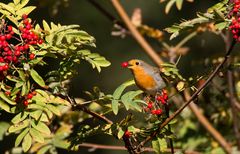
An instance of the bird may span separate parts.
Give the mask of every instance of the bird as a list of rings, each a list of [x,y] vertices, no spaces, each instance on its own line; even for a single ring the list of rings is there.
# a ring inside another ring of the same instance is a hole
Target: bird
[[[137,59],[132,59],[127,62],[128,66],[127,66],[131,71],[134,77],[135,82],[138,87],[146,93],[150,95],[154,96],[159,92],[166,87],[166,84],[164,80],[161,75],[160,69],[156,67],[152,66],[145,62],[141,60]]]

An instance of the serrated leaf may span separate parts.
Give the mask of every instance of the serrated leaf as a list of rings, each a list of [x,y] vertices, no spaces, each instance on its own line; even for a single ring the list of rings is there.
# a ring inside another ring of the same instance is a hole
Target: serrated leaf
[[[21,0],[13,0],[13,1],[15,5],[19,4]]]
[[[10,134],[11,133],[16,132],[22,129],[27,127],[28,125],[29,127],[29,120],[27,119],[17,124],[11,125],[8,130]]]
[[[0,126],[0,141],[2,141],[4,136],[8,129],[10,125],[9,123],[1,121],[0,124],[1,128]]]
[[[132,106],[130,105],[134,103],[133,100],[135,97],[144,92],[140,90],[136,91],[130,91],[126,93],[123,95],[122,94],[121,100],[124,105],[127,111],[128,109],[129,111],[129,107]]]
[[[23,112],[25,111],[19,113],[10,121],[14,124],[16,124],[22,121],[27,118],[27,116],[30,114],[27,112]]]
[[[176,0],[176,5],[178,10],[181,10],[183,2],[183,0]]]
[[[23,130],[17,137],[15,141],[15,147],[18,147],[23,139],[25,137],[29,130],[29,128],[27,128]]]
[[[158,138],[153,140],[152,141],[152,146],[154,150],[157,154],[159,154],[163,152],[166,152],[167,148],[167,143],[165,139],[163,138],[164,139]]]
[[[12,99],[11,101],[11,97],[10,99],[7,95],[4,94],[6,93],[0,92],[0,98],[3,98],[1,99],[5,101],[11,105],[16,105],[16,101],[15,103]]]
[[[0,109],[2,109],[7,112],[10,112],[10,106],[4,102],[5,101],[0,100]]]
[[[47,153],[47,152],[51,147],[52,149],[52,145],[47,145],[41,148],[41,149],[37,151],[37,154],[43,154]]]
[[[45,31],[46,31],[50,32],[51,30],[48,24],[44,19],[42,22],[44,30]]]
[[[34,6],[28,6],[21,9],[18,9],[16,12],[16,14],[20,17],[22,17],[23,13],[24,14],[28,15],[29,14],[35,9],[37,8]]]
[[[130,81],[125,82],[122,84],[114,91],[113,96],[114,99],[119,99],[123,91],[128,87],[135,84],[135,81],[134,80],[130,80]]]
[[[50,135],[51,133],[51,132],[47,125],[44,123],[40,121],[36,124],[34,123],[36,122],[33,122],[31,123],[34,128],[43,133],[47,135]]]
[[[39,120],[42,115],[43,111],[39,110],[35,110],[37,111],[30,112],[30,116],[33,117],[37,122]]]
[[[56,115],[59,116],[61,115],[60,109],[53,105],[49,104],[47,104],[46,107],[47,108]]]
[[[32,142],[32,138],[29,133],[27,133],[23,140],[22,144],[22,148],[24,152],[26,152],[30,149]]]
[[[45,87],[45,83],[43,79],[38,73],[36,73],[38,72],[33,69],[31,69],[30,72],[30,74],[34,81],[40,85],[41,87]]]
[[[125,132],[121,129],[123,128],[119,128],[118,130],[118,134],[117,135],[118,139],[121,139],[123,136]]]
[[[170,0],[167,4],[165,8],[165,13],[168,14],[171,8],[176,1],[177,0]]]
[[[34,140],[40,143],[44,143],[44,138],[41,133],[37,130],[33,128],[31,130],[30,128],[30,133]]]

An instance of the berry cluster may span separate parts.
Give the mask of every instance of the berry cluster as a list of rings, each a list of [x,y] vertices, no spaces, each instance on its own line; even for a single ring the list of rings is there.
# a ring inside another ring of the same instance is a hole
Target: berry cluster
[[[230,13],[231,18],[232,16],[232,21],[230,26],[229,27],[233,35],[233,37],[235,40],[240,42],[240,18],[239,14],[240,4],[240,0],[234,0],[233,3],[233,7],[231,12]]]
[[[155,99],[155,103],[151,102],[153,101],[148,101],[146,109],[145,107],[144,109],[147,113],[149,110],[152,115],[160,115],[164,112],[163,111],[160,107],[161,105],[165,105],[167,104],[168,96],[167,91],[163,89],[161,93],[157,95]]]
[[[31,100],[33,96],[37,95],[36,94],[36,91],[35,91],[28,93],[25,97],[25,101],[24,99],[23,104],[26,108],[28,106],[29,102],[29,100]]]
[[[0,30],[0,80],[4,79],[4,77],[11,66],[14,65],[20,64],[24,61],[32,60],[35,58],[35,54],[31,53],[30,52],[30,46],[38,45],[43,43],[43,40],[39,38],[39,36],[35,33],[34,32],[32,27],[31,20],[26,16],[28,15],[23,15],[22,20],[23,24],[24,25],[17,28],[20,30],[20,35],[15,34],[11,25],[8,25],[8,26],[4,23],[2,23]]]

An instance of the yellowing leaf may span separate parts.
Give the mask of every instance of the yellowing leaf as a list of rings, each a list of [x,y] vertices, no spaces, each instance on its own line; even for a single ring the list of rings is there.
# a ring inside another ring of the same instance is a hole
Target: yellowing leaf
[[[28,132],[29,128],[27,128],[23,130],[18,136],[15,141],[15,147],[19,146],[21,142]]]
[[[28,132],[27,134],[24,138],[22,144],[23,151],[26,152],[30,149],[32,142],[32,138]]]

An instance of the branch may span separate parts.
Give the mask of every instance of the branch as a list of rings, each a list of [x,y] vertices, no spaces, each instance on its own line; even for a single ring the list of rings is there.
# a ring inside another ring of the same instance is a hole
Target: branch
[[[112,3],[116,10],[119,14],[122,19],[132,34],[135,39],[144,50],[151,59],[159,66],[163,63],[163,61],[154,50],[147,42],[144,38],[138,31],[134,25],[132,23],[130,19],[120,3],[119,0],[111,0]]]
[[[139,148],[144,145],[152,139],[158,134],[159,130],[160,130],[164,127],[177,116],[181,113],[183,109],[187,107],[194,99],[196,99],[201,92],[210,82],[216,75],[219,71],[221,68],[225,63],[229,57],[230,53],[232,52],[233,48],[237,41],[233,40],[231,45],[224,57],[223,61],[220,63],[210,75],[207,79],[204,84],[202,84],[196,92],[192,95],[190,99],[186,102],[176,111],[160,125],[158,129],[149,136],[143,141],[140,143]],[[227,153],[231,153],[231,149],[230,146],[225,147],[225,145],[223,148]]]
[[[111,120],[104,116],[90,110],[83,105],[81,104],[77,104],[74,98],[71,98],[71,97],[67,95],[67,98],[70,103],[73,104],[73,108],[76,109],[78,109],[89,114],[98,119],[104,122],[109,124],[113,124],[113,122]]]
[[[233,74],[232,71],[228,70],[227,73],[228,88],[229,92],[229,99],[231,107],[233,122],[233,129],[236,137],[238,150],[240,150],[240,135],[239,128],[238,113],[235,106],[236,100],[235,102],[236,98],[234,94]]]
[[[126,147],[122,146],[105,145],[100,144],[88,143],[85,142],[79,145],[81,147],[86,147],[90,148],[94,150],[99,149],[115,150],[127,150]],[[185,154],[200,154],[200,152],[188,150],[184,151]],[[152,148],[148,147],[144,147],[144,151],[147,152],[153,152],[154,150]],[[176,149],[176,151],[181,151],[181,152],[184,150],[180,149]],[[171,150],[172,149],[167,149],[166,152],[170,152]]]

